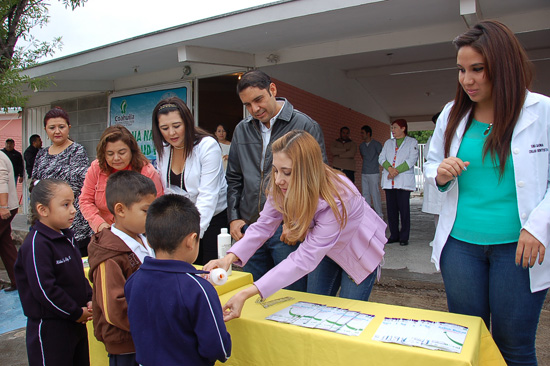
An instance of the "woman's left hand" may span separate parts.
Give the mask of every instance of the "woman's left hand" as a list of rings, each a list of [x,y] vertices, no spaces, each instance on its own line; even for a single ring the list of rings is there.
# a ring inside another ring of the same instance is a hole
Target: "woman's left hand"
[[[515,262],[518,266],[520,265],[524,268],[533,267],[536,261],[538,255],[539,261],[538,259],[539,264],[542,264],[544,259],[545,253],[545,246],[537,239],[530,233],[526,230],[522,228],[520,235],[517,246]]]
[[[223,313],[224,321],[226,322],[236,318],[240,317],[244,303],[248,299],[253,296],[259,294],[258,288],[254,285],[246,289],[239,292],[229,299],[223,308]]]

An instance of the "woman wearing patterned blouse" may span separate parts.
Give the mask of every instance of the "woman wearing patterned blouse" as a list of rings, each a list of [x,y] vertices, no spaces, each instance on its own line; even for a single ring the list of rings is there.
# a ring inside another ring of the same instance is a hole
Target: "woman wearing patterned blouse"
[[[45,114],[44,121],[44,125],[46,132],[52,143],[50,147],[39,151],[36,157],[35,164],[33,168],[32,178],[35,180],[50,178],[55,178],[64,180],[70,185],[74,193],[75,198],[74,205],[77,211],[74,219],[73,224],[70,228],[74,231],[76,243],[81,252],[82,256],[87,256],[87,246],[92,235],[92,231],[79,209],[79,198],[89,164],[88,156],[83,146],[69,139],[69,131],[71,127],[68,114],[64,110],[59,107],[55,107]]]

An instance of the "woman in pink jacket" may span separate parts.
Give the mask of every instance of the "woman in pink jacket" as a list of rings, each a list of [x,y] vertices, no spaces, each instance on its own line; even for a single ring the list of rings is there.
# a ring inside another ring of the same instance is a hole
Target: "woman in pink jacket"
[[[228,269],[231,263],[243,265],[266,240],[272,236],[279,225],[284,221],[282,240],[289,245],[295,245],[298,241],[302,242],[299,248],[248,288],[234,295],[224,306],[224,317],[226,321],[240,316],[245,300],[257,294],[266,299],[280,289],[308,274],[308,292],[334,296],[340,287],[341,297],[368,301],[384,251],[386,225],[366,202],[352,182],[324,163],[318,142],[306,131],[292,131],[272,143],[273,163],[268,198],[257,222],[248,228],[243,238],[236,243],[224,258],[209,262],[203,269],[208,270],[217,267]]]
[[[114,221],[113,215],[107,208],[105,193],[105,189],[108,177],[113,173],[120,170],[134,170],[152,179],[157,191],[157,197],[163,195],[163,187],[157,171],[141,151],[134,137],[128,129],[121,125],[115,125],[107,128],[103,133],[97,147],[97,159],[93,161],[86,174],[80,197],[80,210],[92,229],[96,233],[105,228],[109,228]]]

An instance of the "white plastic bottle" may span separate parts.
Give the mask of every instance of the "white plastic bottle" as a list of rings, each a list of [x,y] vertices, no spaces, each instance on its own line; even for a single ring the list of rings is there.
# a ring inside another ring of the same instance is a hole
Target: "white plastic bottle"
[[[222,268],[216,268],[212,270],[211,269],[208,279],[213,285],[219,286],[225,284],[227,281],[227,272]]]
[[[220,259],[224,257],[227,253],[227,251],[231,248],[232,238],[230,234],[228,233],[228,229],[226,228],[221,228],[221,232],[218,236],[217,240],[218,254],[218,258]],[[226,275],[230,276],[232,272],[232,265],[230,265],[228,270]]]

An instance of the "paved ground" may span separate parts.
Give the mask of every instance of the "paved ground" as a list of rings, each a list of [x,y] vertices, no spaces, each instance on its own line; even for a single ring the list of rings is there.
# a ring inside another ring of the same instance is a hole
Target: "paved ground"
[[[402,247],[398,244],[387,244],[386,249],[385,262],[380,283],[376,284],[370,300],[381,303],[422,308],[443,311],[447,311],[445,293],[441,276],[430,261],[431,251],[429,244],[433,237],[434,231],[433,216],[421,212],[422,199],[414,196],[411,200],[411,236],[408,246]],[[25,336],[24,328],[9,332],[0,335],[0,357],[3,365],[15,366],[26,365]],[[543,366],[550,365],[550,350],[543,346],[550,343],[550,306],[547,300],[541,316],[537,338],[539,365]],[[25,216],[18,216],[14,222],[13,227],[23,231],[27,228]],[[7,279],[6,272],[0,269],[0,279]]]

